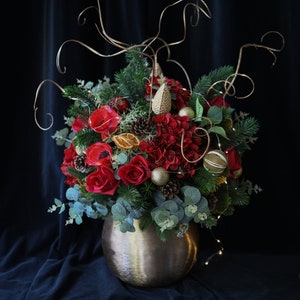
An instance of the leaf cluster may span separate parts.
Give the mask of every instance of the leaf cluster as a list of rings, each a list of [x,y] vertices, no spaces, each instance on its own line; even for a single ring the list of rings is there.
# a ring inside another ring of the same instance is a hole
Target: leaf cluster
[[[211,71],[206,75],[202,75],[198,80],[193,89],[193,92],[191,98],[191,105],[195,110],[195,103],[197,99],[199,100],[202,105],[204,105],[206,101],[209,101],[209,99],[222,95],[223,93],[225,81],[234,73],[234,68],[231,66],[223,66]]]
[[[125,53],[125,58],[127,63],[128,63],[126,67],[115,73],[114,77],[119,89],[120,94],[128,98],[128,99],[132,99],[133,103],[143,98],[145,92],[144,87],[146,81],[150,74],[151,69],[147,60],[145,56],[142,55],[140,51],[136,51],[132,50]]]

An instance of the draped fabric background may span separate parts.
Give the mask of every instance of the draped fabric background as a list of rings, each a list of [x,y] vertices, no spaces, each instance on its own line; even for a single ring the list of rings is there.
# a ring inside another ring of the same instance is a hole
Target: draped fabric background
[[[88,11],[86,25],[80,27],[77,22],[78,13],[90,5],[97,5],[95,0],[33,0],[29,3],[5,4],[3,9],[6,19],[2,26],[2,129],[2,170],[0,210],[0,299],[6,300],[119,299],[277,299],[300,300],[300,246],[299,241],[300,217],[300,205],[298,193],[299,149],[300,128],[298,124],[299,110],[299,61],[299,2],[295,0],[271,1],[206,0],[212,14],[212,19],[201,16],[198,27],[187,26],[187,38],[182,44],[172,47],[172,58],[177,60],[187,69],[193,86],[200,76],[219,66],[228,65],[236,66],[240,47],[246,43],[258,43],[261,35],[270,30],[280,31],[286,39],[285,49],[277,55],[277,62],[272,68],[273,56],[264,49],[248,48],[244,51],[241,72],[248,74],[255,81],[255,91],[251,97],[240,104],[241,109],[256,116],[261,124],[259,139],[245,161],[244,170],[248,178],[262,187],[264,191],[253,197],[249,206],[237,209],[234,216],[222,219],[213,233],[222,241],[225,251],[223,256],[214,258],[207,267],[196,266],[189,276],[177,284],[164,288],[142,289],[124,285],[110,273],[102,256],[101,243],[101,221],[87,220],[82,225],[65,226],[65,215],[50,214],[46,212],[55,197],[65,199],[64,178],[60,170],[64,149],[56,146],[51,136],[63,126],[63,116],[68,104],[54,84],[44,84],[38,99],[38,120],[46,127],[50,124],[46,113],[54,114],[54,126],[48,131],[41,131],[34,122],[33,105],[36,89],[43,79],[52,79],[62,86],[75,83],[77,79],[96,81],[106,75],[110,77],[124,65],[124,57],[100,58],[78,44],[66,44],[62,50],[61,67],[66,66],[66,74],[60,74],[55,66],[56,52],[66,39],[79,39],[102,53],[111,53],[116,50],[101,39],[94,25],[97,20],[96,13]],[[165,6],[173,2],[168,0],[106,0],[101,2],[105,29],[109,35],[128,44],[140,42],[156,34],[159,15]],[[178,40],[182,35],[181,11],[171,8],[163,19],[161,36],[168,41]],[[186,85],[184,74],[175,65],[164,63],[164,52],[160,61],[165,75],[177,79]],[[216,246],[210,234],[203,232],[203,255],[208,255],[215,251]]]

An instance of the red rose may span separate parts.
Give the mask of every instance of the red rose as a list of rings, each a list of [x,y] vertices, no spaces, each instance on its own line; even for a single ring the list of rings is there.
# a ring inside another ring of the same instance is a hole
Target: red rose
[[[97,166],[102,165],[111,166],[111,160],[112,151],[111,146],[106,143],[98,142],[89,146],[86,151],[86,163],[91,166]]]
[[[120,181],[119,181],[115,178],[113,169],[110,168],[104,165],[100,165],[97,169],[97,171],[90,173],[86,178],[86,190],[89,192],[93,193],[97,193],[109,195],[114,195],[115,191],[120,183]]]
[[[115,110],[108,105],[105,105],[93,111],[88,120],[88,123],[91,128],[96,132],[101,134],[101,136],[102,140],[108,139],[109,135],[110,135],[116,131],[120,120],[121,120],[121,117],[117,114]]]
[[[232,178],[237,178],[236,174],[238,174],[241,170],[242,166],[240,157],[236,150],[232,147],[227,149],[226,148],[225,152],[227,155],[228,166],[230,171],[230,172],[229,176]]]
[[[223,107],[221,106],[230,107],[230,104],[227,102],[225,100],[223,96],[217,96],[213,98],[207,103],[205,103],[205,107],[204,108],[206,112],[211,106]]]
[[[127,164],[120,167],[118,171],[118,175],[124,183],[126,185],[138,185],[144,182],[150,178],[151,176],[151,172],[149,168],[149,164],[146,158],[142,157],[144,156],[136,155],[138,156],[133,157],[131,161]]]

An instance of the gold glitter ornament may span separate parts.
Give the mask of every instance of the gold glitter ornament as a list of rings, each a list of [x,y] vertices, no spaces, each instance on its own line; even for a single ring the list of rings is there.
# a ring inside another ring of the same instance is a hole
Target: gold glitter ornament
[[[171,111],[171,94],[165,82],[159,88],[154,96],[154,97],[152,101],[152,111],[156,114],[164,114]]]
[[[154,184],[158,186],[162,186],[166,184],[168,182],[169,178],[169,174],[167,170],[162,167],[158,167],[153,170],[152,169],[151,175],[151,179]]]
[[[204,156],[203,161],[203,165],[206,170],[216,174],[221,174],[226,168],[228,164],[227,160],[226,155],[223,151],[219,150],[214,150],[210,151]]]

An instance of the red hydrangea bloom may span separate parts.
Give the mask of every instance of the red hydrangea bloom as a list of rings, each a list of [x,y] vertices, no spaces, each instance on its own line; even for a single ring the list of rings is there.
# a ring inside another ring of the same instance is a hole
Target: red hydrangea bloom
[[[170,90],[172,96],[173,93],[175,96],[175,101],[172,101],[172,107],[174,111],[178,111],[182,108],[186,106],[187,106],[188,103],[190,98],[190,94],[188,90],[186,90],[178,80],[170,79],[171,78],[166,78],[166,82]]]
[[[183,173],[178,175],[179,177],[186,176],[191,176],[194,172],[194,168],[196,168],[196,161],[202,154],[204,150],[202,150],[202,139],[196,134],[197,130],[196,126],[190,123],[189,117],[185,116],[172,115],[168,112],[167,114],[154,116],[151,121],[156,125],[157,134],[152,140],[148,141],[142,140],[139,145],[140,150],[148,154],[148,158],[152,169],[159,167],[159,166],[171,171],[179,171]]]

